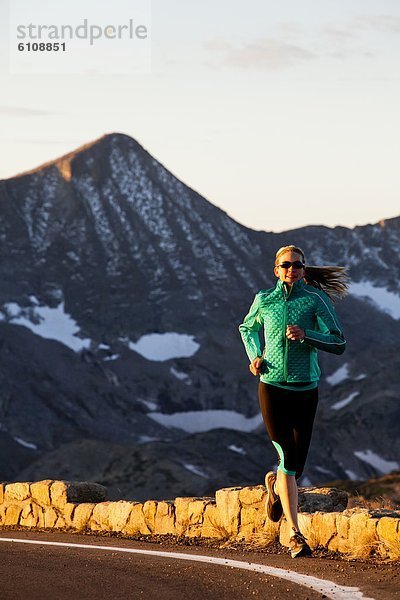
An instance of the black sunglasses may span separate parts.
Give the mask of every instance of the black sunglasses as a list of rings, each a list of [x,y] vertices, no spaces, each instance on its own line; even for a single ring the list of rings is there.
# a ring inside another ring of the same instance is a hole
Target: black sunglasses
[[[298,260],[293,262],[286,261],[276,266],[283,268],[284,269],[288,269],[292,266],[295,269],[300,269],[305,267],[304,263]]]

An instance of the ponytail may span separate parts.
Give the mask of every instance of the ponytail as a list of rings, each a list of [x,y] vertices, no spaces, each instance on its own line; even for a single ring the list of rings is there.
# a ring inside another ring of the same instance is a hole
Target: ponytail
[[[347,273],[347,268],[339,266],[305,266],[305,274],[304,278],[307,284],[311,285],[325,292],[332,301],[335,298],[343,298],[348,292],[349,281],[350,279]],[[279,249],[276,254],[275,264],[277,265],[280,255],[286,252],[293,252],[300,255],[305,263],[305,255],[302,249],[293,245],[288,245]]]
[[[346,267],[334,266],[306,266],[304,278],[307,284],[311,285],[323,291],[333,300],[334,297],[339,298],[343,298],[348,292],[348,287],[349,279]]]

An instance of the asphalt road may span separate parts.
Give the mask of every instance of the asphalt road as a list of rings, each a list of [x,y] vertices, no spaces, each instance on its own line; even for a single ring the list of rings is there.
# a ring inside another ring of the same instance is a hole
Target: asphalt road
[[[75,598],[82,600],[122,599],[179,600],[244,600],[258,598],[271,600],[336,598],[342,600],[370,599],[379,600],[400,599],[400,563],[351,562],[324,558],[303,558],[292,560],[289,556],[228,550],[220,550],[193,546],[187,547],[141,542],[118,538],[60,533],[21,531],[0,531],[0,593],[2,600],[61,600]],[[300,573],[310,575],[319,580],[310,580],[314,590],[293,581]],[[268,572],[262,573],[246,570],[254,565],[261,565],[255,569],[282,569],[280,579]],[[219,560],[222,564],[194,562],[204,555]],[[162,556],[132,552],[162,552]],[[67,544],[72,546],[46,545],[47,542]],[[325,581],[335,582],[337,588]],[[90,547],[78,547],[78,543]],[[21,543],[23,541],[40,543]],[[8,541],[11,537],[17,541]]]

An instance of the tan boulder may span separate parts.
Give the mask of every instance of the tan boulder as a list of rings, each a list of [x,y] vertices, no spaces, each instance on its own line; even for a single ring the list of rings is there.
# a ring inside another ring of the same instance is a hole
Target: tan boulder
[[[45,480],[37,482],[30,484],[30,494],[33,500],[38,504],[45,507],[46,506],[51,506],[50,488],[54,480]]]
[[[90,522],[91,524],[91,530],[96,528],[92,526],[92,522],[97,525],[96,530],[101,531],[110,531],[109,518],[109,514],[111,502],[103,502],[101,503],[97,503],[94,508]]]
[[[378,538],[377,531],[377,519],[371,517],[367,509],[354,509],[348,512],[350,513],[348,539],[349,549],[348,551],[352,556],[361,558],[370,555],[372,550],[377,547]]]
[[[338,513],[333,512],[329,513],[316,512],[313,516],[312,521],[312,534],[314,547],[327,547],[332,538],[337,537],[336,520]]]
[[[379,541],[380,542],[378,548],[379,552],[382,556],[400,559],[400,519],[397,517],[381,517],[377,524],[377,533]]]
[[[128,521],[130,514],[135,503],[123,500],[116,502],[110,502],[109,506],[108,517],[108,521],[109,527],[111,531],[120,532],[124,529]]]
[[[265,486],[261,485],[256,486],[252,486],[241,488],[239,494],[239,500],[242,506],[247,505],[260,507],[264,507],[267,492]]]
[[[183,535],[188,528],[189,524],[189,504],[199,498],[193,497],[178,497],[174,500],[175,514],[175,528],[177,536]]]
[[[135,535],[139,534],[146,535],[152,534],[146,523],[146,520],[143,511],[143,503],[134,503],[128,520],[125,526],[122,531],[124,534],[131,535]]]
[[[248,540],[252,538],[257,530],[261,529],[265,519],[263,518],[261,524],[258,510],[252,506],[242,506],[240,513],[240,522],[239,531],[237,535],[237,539],[242,540]]]
[[[54,508],[52,507],[45,507],[44,509],[43,507],[44,521],[44,527],[47,528],[53,528],[58,518],[58,514]]]
[[[18,483],[10,483],[5,485],[4,500],[5,502],[22,501],[30,498],[30,483],[16,482]]]
[[[4,500],[5,483],[0,483],[0,504],[3,504]]]
[[[54,526],[55,529],[62,529],[66,528],[66,523],[62,515],[59,515],[56,522]]]
[[[159,501],[157,504],[157,509],[155,517],[155,533],[160,535],[173,534],[175,533],[175,509],[173,501]]]
[[[62,506],[63,507],[59,509],[61,514],[59,515],[63,518],[66,527],[73,527],[73,519],[75,510],[78,505],[73,503],[66,503],[66,504]]]
[[[78,531],[82,531],[88,529],[88,525],[90,520],[92,516],[93,511],[96,505],[93,503],[82,503],[76,505],[72,517],[70,521],[73,528]],[[57,526],[60,527],[61,520],[60,523],[56,523]]]
[[[202,533],[204,519],[204,515],[205,509],[209,504],[215,504],[215,500],[208,498],[198,498],[191,501],[188,505],[188,524],[184,535],[188,537],[200,537]]]
[[[38,524],[38,510],[36,504],[30,503],[24,506],[21,513],[19,523],[21,526],[28,527],[36,527]]]
[[[239,497],[241,488],[237,487],[233,487],[229,488],[224,488],[216,491],[216,503],[220,516],[221,525],[226,529],[228,535],[237,535],[239,531],[239,524],[241,505]]]
[[[201,532],[201,536],[207,538],[211,538],[224,539],[228,537],[226,531],[221,524],[219,512],[215,502],[210,502],[205,506],[203,518],[203,522]]]
[[[15,505],[9,505],[6,509],[6,511],[4,521],[4,525],[8,526],[17,525],[19,524],[20,515],[21,515],[23,509],[21,506]]]
[[[155,529],[155,520],[157,509],[157,502],[153,500],[149,500],[143,503],[143,513],[145,518],[146,524],[151,533],[154,533]]]

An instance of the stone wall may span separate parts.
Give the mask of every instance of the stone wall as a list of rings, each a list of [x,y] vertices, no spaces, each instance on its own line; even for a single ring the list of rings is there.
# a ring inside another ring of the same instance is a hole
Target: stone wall
[[[65,530],[101,532],[118,532],[125,536],[146,535],[166,535],[244,541],[263,548],[278,539],[284,545],[288,546],[289,532],[287,523],[284,519],[278,524],[271,522],[265,515],[266,488],[262,485],[242,488],[236,487],[217,490],[215,498],[182,497],[171,500],[138,502],[132,501],[106,501],[106,488],[98,484],[46,480],[32,483],[0,483],[0,527],[16,526]],[[321,547],[356,557],[363,557],[373,554],[388,558],[400,558],[400,513],[385,510],[347,509],[347,493],[332,488],[300,488],[299,493],[299,523],[312,548]]]

